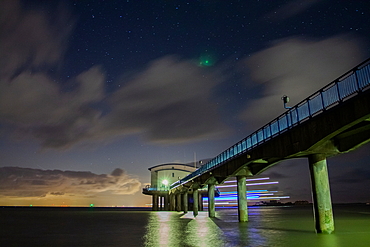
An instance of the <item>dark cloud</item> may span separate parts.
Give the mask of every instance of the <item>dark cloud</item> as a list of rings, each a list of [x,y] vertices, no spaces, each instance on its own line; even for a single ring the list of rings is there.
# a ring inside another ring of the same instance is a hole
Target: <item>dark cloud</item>
[[[369,170],[362,168],[354,168],[356,169],[351,169],[351,170],[345,173],[338,176],[333,177],[331,180],[332,183],[337,183],[342,185],[345,184],[361,183],[364,181],[369,181],[370,184],[370,170]]]
[[[53,18],[41,10],[25,10],[19,1],[2,1],[0,20],[0,40],[2,48],[0,52],[0,109],[0,122],[10,127],[18,138],[30,137],[39,140],[43,148],[66,148],[84,141],[108,140],[115,137],[131,134],[138,134],[153,142],[174,143],[198,140],[222,135],[226,128],[221,123],[215,106],[210,99],[213,87],[223,79],[215,68],[200,68],[191,61],[184,61],[171,57],[160,58],[150,63],[148,67],[132,76],[131,80],[120,83],[124,85],[110,97],[104,91],[105,75],[101,67],[95,66],[71,79],[76,89],[68,92],[63,91],[53,77],[49,76],[49,71],[57,63],[63,65],[63,55],[66,50],[66,40],[69,36],[73,25],[70,16],[63,7],[58,8],[52,13],[57,17]],[[108,103],[109,112],[103,112],[97,106]],[[106,97],[110,98],[103,102]]]
[[[59,64],[64,54],[67,41],[70,34],[74,26],[74,22],[66,7],[61,4],[56,4],[57,7],[50,9],[52,16],[45,10],[25,10],[22,5],[21,1],[17,0],[3,0],[0,4],[0,42],[1,46],[0,53],[0,73],[1,77],[6,77],[13,76],[17,73],[21,73],[22,70],[39,69],[47,65],[49,66]]]
[[[133,194],[140,190],[141,184],[138,179],[130,176],[123,170],[118,168],[113,171],[112,175],[106,174],[96,174],[89,172],[75,171],[47,170],[13,167],[0,167],[0,196],[17,197],[43,197],[51,195],[54,196],[68,195],[91,196],[96,195],[102,192],[110,192],[111,194],[124,195]]]
[[[340,76],[359,63],[364,59],[363,54],[361,51],[362,43],[359,39],[349,35],[343,35],[321,40],[311,40],[294,37],[276,41],[272,46],[255,54],[251,57],[244,60],[244,62],[250,72],[252,81],[263,85],[263,91],[261,96],[257,99],[250,101],[246,107],[245,111],[241,114],[241,118],[246,121],[255,128],[261,127],[285,111],[281,98],[284,95],[288,95],[291,100],[290,105],[296,104]],[[250,115],[253,115],[253,122],[250,121]]]
[[[262,174],[265,176],[267,176],[274,179],[279,179],[291,177],[289,175],[280,173],[275,171],[270,172],[268,171]]]
[[[67,147],[89,136],[89,131],[97,122],[101,113],[89,106],[97,100],[102,98],[104,76],[99,67],[94,67],[75,78],[80,87],[77,91],[69,93],[61,93],[56,83],[55,83],[43,73],[23,73],[17,76],[10,81],[1,81],[0,86],[0,119],[4,123],[12,125],[19,137],[30,136],[41,141],[42,146],[55,148],[62,147]],[[96,92],[100,90],[100,94]]]

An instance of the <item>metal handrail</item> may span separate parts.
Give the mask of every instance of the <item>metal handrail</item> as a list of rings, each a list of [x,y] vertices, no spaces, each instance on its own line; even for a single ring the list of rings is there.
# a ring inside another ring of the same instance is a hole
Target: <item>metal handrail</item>
[[[349,71],[327,85],[299,103],[270,122],[215,157],[202,166],[197,170],[172,184],[170,187],[172,189],[195,178],[196,177],[246,152],[272,138],[277,136],[291,128],[339,104],[348,99],[369,89],[370,87],[370,58],[369,58]]]

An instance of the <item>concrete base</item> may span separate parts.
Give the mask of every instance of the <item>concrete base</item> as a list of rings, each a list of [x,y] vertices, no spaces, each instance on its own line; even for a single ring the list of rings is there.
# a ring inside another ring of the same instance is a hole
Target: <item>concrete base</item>
[[[334,223],[331,200],[329,181],[327,167],[326,158],[324,155],[316,154],[309,156],[309,163],[311,178],[312,192],[314,211],[315,227],[317,233],[332,233],[334,230]]]

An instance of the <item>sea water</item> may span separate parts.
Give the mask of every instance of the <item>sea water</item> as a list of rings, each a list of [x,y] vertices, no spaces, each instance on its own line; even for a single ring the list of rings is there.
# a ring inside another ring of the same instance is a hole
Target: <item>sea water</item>
[[[206,211],[200,213],[195,219],[191,213],[161,211],[155,212],[142,209],[112,208],[40,208],[33,207],[27,208],[0,208],[0,246],[168,246],[172,247],[179,246],[254,246],[290,246],[343,247],[347,246],[370,247],[370,205],[334,205],[335,230],[333,234],[315,234],[312,206],[270,206],[248,207],[249,221],[245,223],[238,223],[237,209],[216,209],[216,218],[209,218]]]

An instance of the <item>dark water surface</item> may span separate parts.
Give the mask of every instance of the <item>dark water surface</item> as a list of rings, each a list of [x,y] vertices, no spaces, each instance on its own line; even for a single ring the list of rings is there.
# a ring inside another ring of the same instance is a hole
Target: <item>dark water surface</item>
[[[343,246],[370,247],[370,206],[364,205],[336,205],[334,208],[335,234],[315,234],[312,207],[308,206],[292,207],[249,207],[249,222],[245,223],[238,222],[236,209],[216,209],[216,219],[208,218],[207,212],[201,212],[195,219],[192,215],[192,211],[186,214],[175,212],[158,212],[109,208],[0,208],[0,246],[171,246],[216,246],[296,246],[339,247]]]

